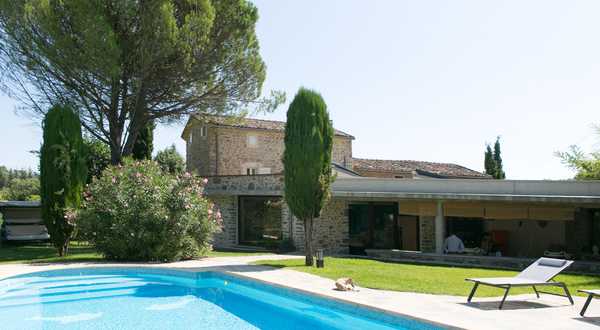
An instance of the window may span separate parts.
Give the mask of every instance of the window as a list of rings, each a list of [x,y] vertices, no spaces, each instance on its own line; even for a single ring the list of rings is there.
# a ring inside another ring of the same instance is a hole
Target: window
[[[206,137],[207,133],[207,127],[205,126],[201,126],[200,129],[200,137]]]
[[[247,143],[248,147],[253,148],[255,148],[256,147],[258,143],[258,139],[256,135],[248,135],[247,139]]]
[[[193,140],[193,132],[190,132],[188,139],[188,143],[191,144],[192,144]]]
[[[246,170],[246,174],[249,175],[256,175],[257,173],[257,169],[255,168],[247,168]]]
[[[282,238],[282,197],[240,196],[238,204],[238,238],[239,244],[264,247],[268,249],[278,246]]]

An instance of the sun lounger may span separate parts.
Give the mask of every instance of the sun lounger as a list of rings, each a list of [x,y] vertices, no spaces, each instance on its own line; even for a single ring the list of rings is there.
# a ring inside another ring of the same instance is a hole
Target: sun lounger
[[[513,287],[532,287],[538,298],[540,293],[562,296],[568,298],[572,305],[574,302],[565,284],[561,282],[556,282],[552,279],[574,262],[560,259],[546,258],[543,257],[537,260],[520,273],[514,277],[490,278],[469,278],[465,280],[475,282],[467,301],[470,303],[479,285],[485,285],[505,289],[504,295],[498,309],[502,309],[503,306],[510,289]],[[554,286],[562,288],[565,293],[564,295],[555,293],[541,291],[536,288],[541,286]]]
[[[577,290],[580,292],[584,293],[588,295],[587,299],[580,313],[581,316],[583,317],[589,305],[594,297],[600,297],[600,290]]]

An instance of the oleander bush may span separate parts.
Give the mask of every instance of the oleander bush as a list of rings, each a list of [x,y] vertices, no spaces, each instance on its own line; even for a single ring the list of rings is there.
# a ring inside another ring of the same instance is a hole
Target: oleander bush
[[[220,228],[221,216],[212,203],[205,198],[203,192],[206,181],[186,173],[178,175],[165,173],[156,162],[148,160],[140,161],[126,160],[124,165],[110,166],[88,186],[85,195],[85,205],[78,218],[86,239],[94,245],[107,259],[147,261],[173,261],[200,257],[208,251],[213,233]]]

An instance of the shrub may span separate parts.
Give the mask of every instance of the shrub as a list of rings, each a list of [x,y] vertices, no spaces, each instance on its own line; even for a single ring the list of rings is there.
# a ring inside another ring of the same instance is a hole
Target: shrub
[[[86,151],[87,168],[88,170],[87,179],[87,183],[92,182],[93,178],[99,177],[104,169],[111,164],[111,154],[109,146],[103,142],[96,139],[86,138],[88,139],[84,139],[84,143]]]
[[[163,172],[156,162],[147,160],[143,161],[126,160],[124,165],[110,166],[104,171],[101,177],[94,180],[87,189],[85,206],[79,216],[82,230],[89,241],[107,258],[121,260],[168,261],[195,258],[204,254],[210,246],[211,235],[219,228],[221,220],[220,214],[208,200],[203,197],[204,181],[189,174],[175,175]]]
[[[23,178],[25,179],[18,178],[12,179],[8,185],[5,189],[4,198],[8,200],[22,201],[33,200],[39,200],[40,188],[40,182],[39,178],[35,177],[36,178]]]
[[[180,174],[184,172],[185,166],[185,161],[181,155],[177,151],[175,145],[171,145],[171,146],[165,149],[158,152],[154,159],[158,163],[162,170],[168,172],[172,174]]]

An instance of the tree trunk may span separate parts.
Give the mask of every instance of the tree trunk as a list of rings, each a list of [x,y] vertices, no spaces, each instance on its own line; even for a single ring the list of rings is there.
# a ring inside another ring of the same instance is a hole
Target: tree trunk
[[[117,165],[121,163],[121,153],[119,149],[120,148],[115,147],[112,145],[110,146],[111,154],[111,164],[113,165]]]
[[[312,239],[312,235],[313,229],[312,231],[313,223],[313,218],[308,218],[304,220],[305,240],[305,265],[308,266],[313,266],[313,262]]]

